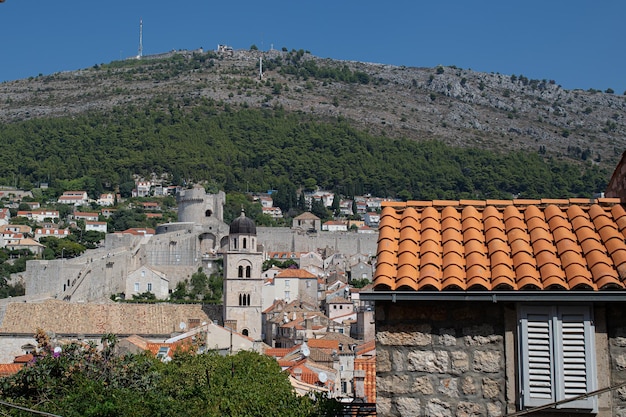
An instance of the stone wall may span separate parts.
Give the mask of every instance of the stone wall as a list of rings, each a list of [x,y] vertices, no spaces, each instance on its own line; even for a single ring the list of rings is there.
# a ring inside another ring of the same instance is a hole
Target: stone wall
[[[611,386],[626,383],[626,320],[624,320],[624,306],[615,306],[607,308],[607,320],[610,369],[610,382]],[[611,393],[612,413],[613,416],[626,417],[626,386],[618,388]]]
[[[481,303],[468,304],[413,302],[383,303],[379,302],[376,309],[377,373],[377,402],[378,416],[414,416],[418,415],[437,416],[501,416],[505,414],[505,331],[503,304]]]
[[[301,233],[295,230],[287,228],[279,228],[257,227],[257,232],[258,242],[262,244],[266,251],[277,252],[283,251],[308,252],[315,251],[319,249],[329,248],[349,256],[357,254],[362,254],[375,256],[377,252],[377,245],[378,233],[368,234],[361,234],[350,232],[319,232],[312,234]]]

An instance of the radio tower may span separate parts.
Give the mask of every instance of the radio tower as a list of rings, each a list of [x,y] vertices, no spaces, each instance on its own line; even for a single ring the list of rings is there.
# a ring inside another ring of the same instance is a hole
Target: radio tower
[[[141,17],[140,20],[140,30],[139,43],[137,59],[140,59],[142,56],[143,49],[142,40],[142,31],[143,25]]]

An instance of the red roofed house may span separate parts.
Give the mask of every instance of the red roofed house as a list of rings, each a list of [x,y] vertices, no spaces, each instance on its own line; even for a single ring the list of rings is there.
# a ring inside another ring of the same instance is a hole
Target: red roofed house
[[[107,233],[107,229],[108,225],[107,222],[93,221],[86,221],[85,224],[85,231],[95,231],[103,233]]]
[[[325,231],[335,232],[340,231],[347,231],[348,229],[346,222],[340,221],[336,221],[332,220],[334,221],[328,221],[322,224],[322,230]]]
[[[9,224],[9,222],[11,217],[10,210],[7,208],[0,208],[0,225],[4,225]]]
[[[267,308],[275,300],[284,300],[288,302],[295,300],[318,306],[317,277],[305,270],[294,268],[287,268],[275,275],[271,284],[263,286],[263,308]]]
[[[377,406],[379,416],[398,415],[472,415],[499,416],[546,407],[539,415],[577,415],[616,416],[626,410],[625,382],[626,378],[626,319],[626,211],[618,199],[599,199],[484,201],[446,201],[387,203],[381,212],[374,290],[360,292],[361,301],[376,301]]]
[[[89,204],[89,200],[88,195],[86,191],[65,191],[59,198],[57,202],[60,204],[64,204],[71,205],[76,207]]]
[[[75,220],[94,221],[98,221],[99,217],[99,214],[94,212],[74,212],[73,216]]]

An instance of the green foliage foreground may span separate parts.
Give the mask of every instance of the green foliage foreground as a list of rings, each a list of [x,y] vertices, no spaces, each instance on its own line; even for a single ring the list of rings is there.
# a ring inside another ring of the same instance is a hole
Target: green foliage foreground
[[[273,358],[246,351],[225,357],[213,352],[197,355],[178,353],[169,363],[163,363],[148,354],[115,355],[116,339],[111,336],[103,338],[103,349],[97,349],[95,345],[71,343],[55,350],[46,335],[41,330],[38,334],[39,349],[34,359],[17,374],[0,380],[0,398],[6,402],[66,417],[145,416],[320,416],[329,408],[330,400],[315,401],[295,394],[286,375]],[[33,414],[0,405],[1,415],[28,416]]]

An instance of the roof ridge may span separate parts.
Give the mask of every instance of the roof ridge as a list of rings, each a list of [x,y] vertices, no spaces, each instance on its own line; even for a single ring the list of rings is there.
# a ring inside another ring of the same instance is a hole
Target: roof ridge
[[[577,198],[555,199],[550,198],[534,199],[515,199],[501,200],[497,199],[475,200],[468,200],[464,199],[458,200],[407,201],[405,202],[391,201],[381,202],[381,208],[389,207],[399,209],[412,208],[419,211],[429,207],[437,208],[454,207],[464,207],[471,206],[479,208],[483,208],[489,206],[501,207],[514,206],[518,207],[539,206],[544,207],[550,205],[555,205],[564,207],[577,206],[589,206],[598,205],[606,207],[611,207],[622,203],[620,198],[612,198],[605,197],[601,198]]]

